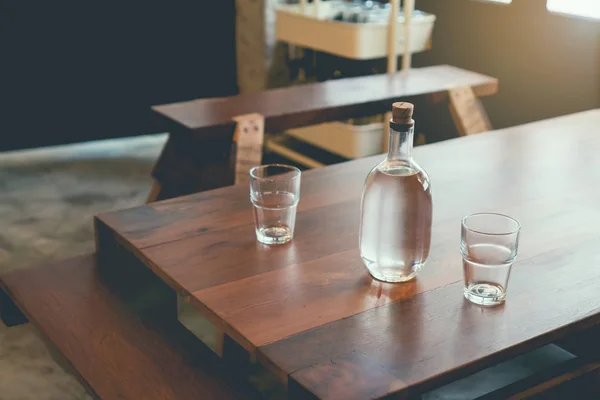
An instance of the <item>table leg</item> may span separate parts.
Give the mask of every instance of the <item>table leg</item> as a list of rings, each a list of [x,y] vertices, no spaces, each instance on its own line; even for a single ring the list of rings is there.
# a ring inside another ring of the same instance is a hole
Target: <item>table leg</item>
[[[167,142],[155,166],[152,174],[155,181],[153,191],[149,197],[149,201],[154,201],[168,199],[234,184],[233,162],[231,160],[231,151],[234,123],[230,127],[220,128],[206,132],[197,133],[187,132],[171,133]]]
[[[583,331],[570,335],[556,343],[559,346],[579,357],[589,360],[596,361],[600,361],[600,346],[597,339],[600,337],[600,326],[594,326]]]

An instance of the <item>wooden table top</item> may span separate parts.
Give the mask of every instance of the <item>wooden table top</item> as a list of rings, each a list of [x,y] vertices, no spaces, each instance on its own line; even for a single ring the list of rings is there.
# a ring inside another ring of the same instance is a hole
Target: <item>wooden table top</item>
[[[426,389],[600,322],[600,190],[599,137],[600,109],[587,112],[415,148],[414,157],[428,172],[432,181],[434,208],[432,245],[429,260],[415,281],[393,285],[371,279],[358,254],[359,203],[365,175],[382,157],[373,157],[304,172],[294,240],[289,245],[270,247],[256,242],[247,186],[234,186],[97,216],[97,229],[113,231],[118,240],[195,307],[290,385],[290,390],[307,391],[321,398],[376,398],[394,393]],[[506,213],[522,222],[519,255],[511,274],[506,305],[494,308],[480,308],[464,300],[460,250],[460,219],[470,213],[488,211]]]

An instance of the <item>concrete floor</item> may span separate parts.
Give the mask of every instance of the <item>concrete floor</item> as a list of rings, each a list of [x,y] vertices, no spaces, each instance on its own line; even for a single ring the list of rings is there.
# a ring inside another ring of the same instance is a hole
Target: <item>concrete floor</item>
[[[64,371],[59,365],[54,362],[44,344],[38,337],[30,325],[7,328],[0,323],[0,400],[27,400],[31,399],[50,400],[76,400],[91,399],[74,376]]]

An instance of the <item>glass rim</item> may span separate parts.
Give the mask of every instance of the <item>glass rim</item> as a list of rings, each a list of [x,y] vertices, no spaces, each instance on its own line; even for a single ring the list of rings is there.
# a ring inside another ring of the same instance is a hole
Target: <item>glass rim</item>
[[[462,218],[461,222],[461,226],[465,229],[471,232],[483,235],[494,236],[504,236],[513,235],[519,232],[521,228],[521,224],[516,219],[505,214],[498,213],[484,212],[474,213],[466,216]],[[471,228],[467,226],[466,221],[470,218],[479,216],[488,216],[501,217],[513,221],[516,225],[515,229],[506,232],[496,233],[487,232]]]
[[[300,176],[301,170],[297,167],[285,164],[275,163],[273,164],[268,164],[256,166],[250,169],[249,174],[251,178],[259,180],[273,181],[276,180],[272,177],[261,177],[256,175],[256,171],[273,167],[283,168],[289,170],[289,172],[293,172],[295,174],[289,179],[294,179]],[[278,175],[274,175],[275,178]]]

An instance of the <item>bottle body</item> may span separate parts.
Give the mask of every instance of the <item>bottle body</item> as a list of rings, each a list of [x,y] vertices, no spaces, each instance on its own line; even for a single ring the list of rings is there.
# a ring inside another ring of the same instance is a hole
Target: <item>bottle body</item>
[[[410,148],[412,148],[412,128],[408,132],[390,131],[390,152],[387,159],[371,170],[366,180],[362,198],[359,243],[361,257],[366,267],[374,278],[388,282],[403,282],[413,279],[426,261],[430,251],[432,215],[432,198],[430,181],[428,175],[410,156]]]

